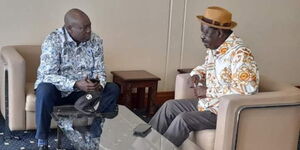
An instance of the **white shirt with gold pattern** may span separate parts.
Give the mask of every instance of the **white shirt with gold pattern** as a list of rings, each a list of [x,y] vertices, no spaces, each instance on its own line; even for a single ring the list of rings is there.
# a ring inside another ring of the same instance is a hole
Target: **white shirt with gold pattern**
[[[193,70],[190,74],[191,76],[198,75],[201,79],[206,78],[206,85],[207,89],[206,94],[206,98],[200,98],[198,104],[198,111],[210,111],[216,114],[218,113],[218,107],[220,102],[219,97],[224,96],[222,95],[239,94],[250,95],[258,92],[259,76],[258,68],[250,49],[244,46],[243,41],[232,33],[226,40],[218,49],[214,50],[208,49],[204,64],[193,69]]]

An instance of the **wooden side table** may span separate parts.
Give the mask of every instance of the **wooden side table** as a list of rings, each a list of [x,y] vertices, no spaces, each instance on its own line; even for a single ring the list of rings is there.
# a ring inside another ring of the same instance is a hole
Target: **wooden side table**
[[[131,109],[133,108],[132,99],[132,89],[137,88],[138,102],[144,102],[145,94],[145,88],[149,87],[148,88],[148,97],[146,106],[148,114],[152,115],[153,113],[154,115],[154,103],[156,96],[157,92],[157,88],[158,82],[160,78],[144,70],[134,70],[130,71],[113,71],[111,72],[113,76],[113,82],[119,84],[123,93],[124,94],[122,98],[123,102],[125,102],[125,105]]]

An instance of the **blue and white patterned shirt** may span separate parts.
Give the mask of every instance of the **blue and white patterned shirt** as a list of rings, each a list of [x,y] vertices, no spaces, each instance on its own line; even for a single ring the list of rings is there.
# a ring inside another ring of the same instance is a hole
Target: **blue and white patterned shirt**
[[[35,90],[41,82],[54,84],[58,90],[62,91],[62,96],[65,97],[75,90],[74,85],[76,81],[84,79],[86,75],[89,78],[94,78],[98,77],[103,88],[106,83],[106,76],[104,66],[103,45],[103,41],[100,37],[93,33],[92,33],[89,41],[83,42],[78,45],[70,36],[65,28],[60,28],[55,31],[49,34],[46,38],[41,47],[42,53],[40,57],[40,65],[37,72],[37,79],[35,83]]]

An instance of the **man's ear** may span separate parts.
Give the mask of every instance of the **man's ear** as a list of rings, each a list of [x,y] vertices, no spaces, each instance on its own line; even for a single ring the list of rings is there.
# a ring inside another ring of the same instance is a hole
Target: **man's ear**
[[[224,34],[223,30],[219,29],[217,29],[218,38],[219,36],[221,38]]]
[[[65,25],[65,27],[69,33],[72,32],[72,26],[70,25]]]

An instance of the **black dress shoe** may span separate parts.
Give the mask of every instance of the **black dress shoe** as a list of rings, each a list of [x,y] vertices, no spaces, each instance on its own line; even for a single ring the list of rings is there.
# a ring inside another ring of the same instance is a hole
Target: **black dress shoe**
[[[39,150],[48,150],[48,146],[46,145],[42,146],[39,146]]]

